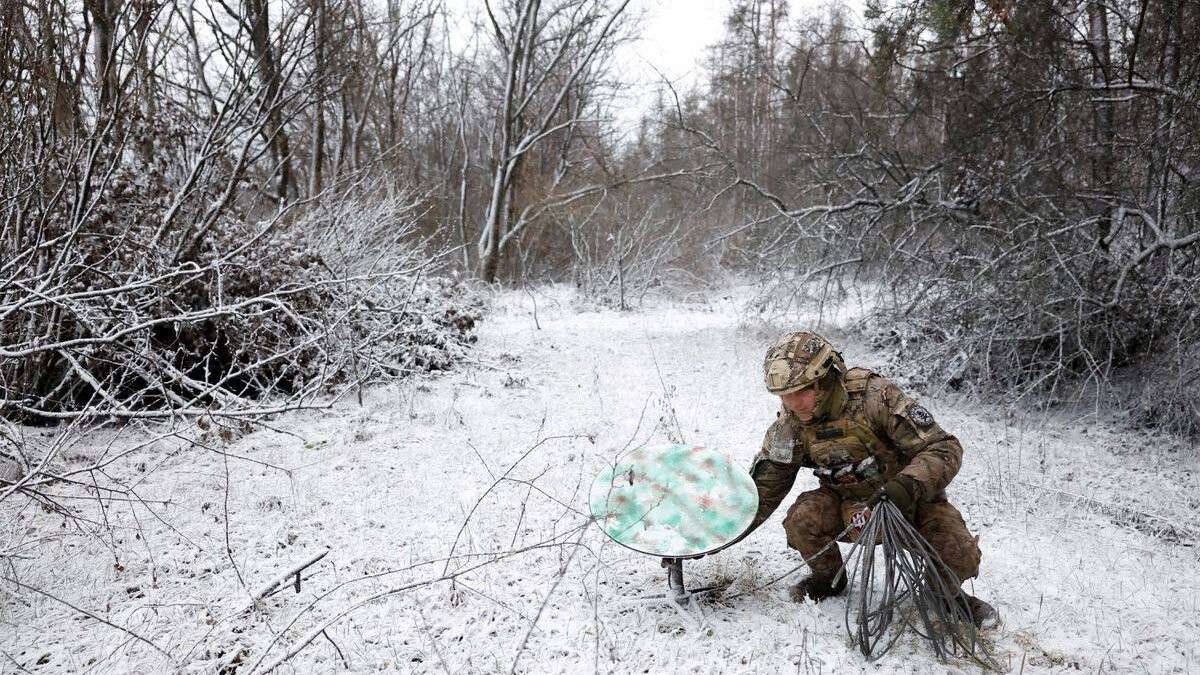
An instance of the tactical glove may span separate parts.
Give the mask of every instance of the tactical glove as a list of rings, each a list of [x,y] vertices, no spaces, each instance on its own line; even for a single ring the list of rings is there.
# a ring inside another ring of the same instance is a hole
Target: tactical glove
[[[901,511],[905,518],[911,521],[915,515],[918,500],[917,496],[919,487],[914,479],[906,475],[899,475],[880,487],[869,503],[874,507],[885,497]]]

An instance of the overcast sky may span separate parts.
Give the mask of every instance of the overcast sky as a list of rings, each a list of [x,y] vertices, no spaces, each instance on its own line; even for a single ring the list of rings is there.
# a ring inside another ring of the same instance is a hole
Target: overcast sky
[[[723,33],[724,21],[734,0],[632,0],[627,11],[644,16],[640,41],[623,46],[618,56],[621,77],[632,85],[617,111],[618,118],[626,128],[633,128],[638,118],[654,102],[654,93],[660,86],[657,70],[670,79],[681,92],[703,81],[703,60],[705,49],[719,40]],[[862,7],[862,0],[789,0],[790,17],[796,16],[827,5],[847,5],[857,8]],[[447,5],[461,17],[474,17],[482,12],[483,0],[447,0]]]
[[[645,11],[645,20],[641,38],[637,43],[626,46],[620,57],[623,75],[636,84],[630,93],[629,100],[618,114],[625,126],[635,124],[642,111],[647,110],[654,100],[654,91],[659,87],[656,69],[671,79],[680,92],[703,81],[703,60],[705,49],[720,39],[733,0],[634,0],[630,5],[631,11]],[[790,16],[794,17],[828,5],[847,5],[860,11],[862,0],[789,0]]]

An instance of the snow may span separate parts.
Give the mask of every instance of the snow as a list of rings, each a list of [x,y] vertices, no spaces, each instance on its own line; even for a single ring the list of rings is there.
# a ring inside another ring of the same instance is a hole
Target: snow
[[[777,333],[812,323],[805,317],[762,319],[746,312],[750,288],[731,285],[726,292],[686,300],[657,297],[635,312],[621,312],[594,305],[563,286],[495,293],[470,362],[453,372],[379,387],[329,409],[282,414],[252,433],[188,448],[163,442],[110,468],[133,482],[143,503],[78,501],[86,516],[109,523],[112,535],[89,536],[58,516],[11,499],[4,503],[0,550],[50,535],[54,543],[25,547],[5,574],[149,639],[171,656],[53,600],[3,582],[0,674],[25,668],[35,672],[260,672],[315,635],[277,672],[510,672],[652,672],[975,672],[968,661],[940,664],[920,641],[907,638],[879,662],[867,663],[845,637],[843,598],[816,605],[791,603],[784,582],[740,597],[705,603],[700,626],[667,607],[635,602],[666,587],[658,562],[613,544],[586,519],[587,488],[601,466],[626,447],[679,440],[719,447],[747,466],[778,404],[759,382],[761,354]],[[1200,670],[1199,469],[1197,449],[1082,417],[1025,413],[935,395],[920,400],[966,447],[964,466],[949,491],[985,551],[981,574],[970,590],[999,607],[1006,625],[990,635],[1000,660],[1017,672],[1194,672]],[[733,592],[750,589],[798,564],[779,527],[786,503],[769,523],[733,548],[684,566],[692,585],[731,581]],[[872,352],[849,328],[860,308],[849,306],[822,330],[842,346],[848,364],[884,368],[889,355]],[[307,570],[298,595],[290,584],[251,611],[251,593],[328,546],[330,554]],[[792,494],[816,484],[803,474]]]

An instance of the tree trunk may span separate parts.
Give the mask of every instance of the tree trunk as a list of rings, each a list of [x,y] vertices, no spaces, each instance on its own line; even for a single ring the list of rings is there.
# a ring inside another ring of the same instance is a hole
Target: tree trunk
[[[1110,40],[1108,33],[1108,11],[1104,3],[1098,0],[1090,0],[1087,5],[1088,21],[1088,39],[1092,62],[1091,75],[1093,112],[1091,160],[1092,188],[1099,193],[1099,203],[1097,207],[1100,213],[1096,235],[1097,242],[1101,248],[1107,250],[1112,226],[1111,214],[1115,207],[1113,191],[1114,157],[1114,107],[1112,101],[1112,92],[1107,88],[1112,81]]]
[[[99,102],[99,107],[102,114],[111,113],[117,94],[118,80],[114,46],[117,18],[120,12],[121,0],[84,0],[84,6],[92,17],[93,31],[93,58],[94,80]]]
[[[326,65],[325,61],[327,34],[327,24],[324,0],[311,0],[310,8],[314,16],[313,51],[314,65],[314,100],[308,194],[312,196],[317,194],[322,190],[323,178],[322,173],[325,160],[325,121],[324,117]]]
[[[1171,225],[1174,209],[1174,197],[1171,193],[1171,158],[1176,118],[1173,94],[1161,93],[1157,97],[1156,122],[1152,138],[1151,171],[1152,180],[1150,202],[1154,209],[1157,222],[1162,232],[1169,233],[1174,229]],[[1183,9],[1177,0],[1167,0],[1161,3],[1164,38],[1158,77],[1164,88],[1170,90],[1175,87],[1179,74],[1179,57],[1182,33],[1180,15]]]
[[[286,202],[291,180],[291,162],[289,140],[283,125],[280,96],[282,89],[277,61],[270,39],[269,0],[245,0],[244,4],[250,29],[251,44],[259,75],[264,87],[264,106],[267,110],[267,125],[265,132],[270,147],[273,162],[277,168],[276,198],[280,205]]]

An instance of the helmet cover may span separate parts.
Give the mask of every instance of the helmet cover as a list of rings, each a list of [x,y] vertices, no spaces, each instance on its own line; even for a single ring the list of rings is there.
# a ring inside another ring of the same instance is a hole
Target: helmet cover
[[[828,340],[817,334],[807,331],[798,331],[782,335],[767,351],[764,363],[764,379],[766,387],[773,394],[784,395],[806,388],[823,377],[834,367],[840,374],[845,372],[844,362]]]

